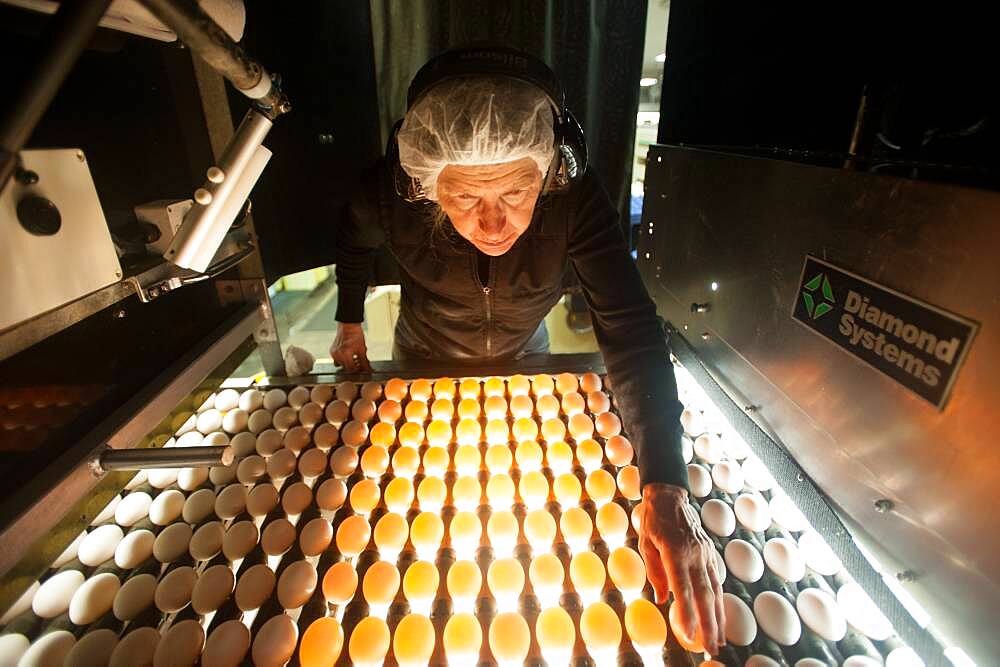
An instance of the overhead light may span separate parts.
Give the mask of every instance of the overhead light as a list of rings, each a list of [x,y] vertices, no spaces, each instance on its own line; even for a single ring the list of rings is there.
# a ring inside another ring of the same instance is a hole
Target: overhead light
[[[639,85],[642,87],[649,87],[655,85],[658,81],[658,79],[653,77],[644,77],[640,79]]]
[[[659,53],[661,54],[656,55],[654,59],[657,63],[664,63],[666,58],[666,54],[664,53]]]

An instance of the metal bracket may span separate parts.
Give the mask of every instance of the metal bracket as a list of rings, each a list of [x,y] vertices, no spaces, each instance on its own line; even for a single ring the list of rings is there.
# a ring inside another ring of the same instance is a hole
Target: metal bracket
[[[193,272],[168,263],[161,265],[156,273],[150,276],[149,272],[140,276],[129,277],[125,279],[132,284],[141,301],[147,303],[167,293],[184,286],[207,280],[226,271],[235,266],[253,253],[256,249],[251,242],[245,242],[240,245],[240,250],[209,267],[204,273]]]

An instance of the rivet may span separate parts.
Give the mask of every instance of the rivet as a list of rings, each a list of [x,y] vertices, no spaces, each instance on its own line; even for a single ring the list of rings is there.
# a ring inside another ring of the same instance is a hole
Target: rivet
[[[874,506],[875,510],[879,513],[886,513],[890,511],[894,508],[894,504],[891,500],[882,498],[884,499],[879,499],[874,502]]]

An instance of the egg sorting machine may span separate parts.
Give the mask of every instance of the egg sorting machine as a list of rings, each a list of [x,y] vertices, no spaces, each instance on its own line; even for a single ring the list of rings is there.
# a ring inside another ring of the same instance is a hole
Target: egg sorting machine
[[[638,260],[651,293],[669,324],[675,353],[737,432],[750,446],[867,593],[877,601],[900,635],[929,664],[943,664],[943,649],[954,643],[986,665],[999,651],[991,625],[999,604],[994,575],[996,520],[985,510],[998,468],[989,444],[997,342],[991,326],[996,316],[997,267],[989,258],[997,234],[987,222],[999,206],[994,194],[790,164],[658,146],[651,151]],[[69,295],[57,294],[42,309],[13,316],[4,332],[5,452],[21,452],[3,473],[12,490],[3,505],[2,559],[4,607],[10,608],[122,489],[132,475],[93,469],[105,446],[121,449],[162,445],[175,414],[188,408],[196,389],[215,388],[255,345],[264,352],[271,378],[262,385],[286,386],[250,218],[244,217],[219,256],[242,261],[207,267],[215,248],[207,242],[195,271],[186,273],[160,263],[119,280],[120,265]],[[862,325],[866,320],[855,303],[845,312],[851,290],[874,303],[887,294],[915,296],[929,309],[969,327],[961,352],[941,347],[942,392],[932,395],[905,375],[888,375],[876,359],[851,354],[818,327],[829,319]],[[547,358],[529,366],[467,369],[382,367],[379,379],[598,370],[594,360]],[[194,64],[203,91],[222,82],[209,66]],[[887,584],[917,600],[905,610]],[[44,207],[32,217],[44,228],[52,219]],[[22,153],[21,173],[30,172],[34,155]],[[301,381],[325,383],[341,378],[312,376]],[[87,164],[71,151],[65,161]],[[198,192],[202,208],[215,201]],[[226,141],[216,141],[220,159]],[[19,180],[12,189],[34,186]]]

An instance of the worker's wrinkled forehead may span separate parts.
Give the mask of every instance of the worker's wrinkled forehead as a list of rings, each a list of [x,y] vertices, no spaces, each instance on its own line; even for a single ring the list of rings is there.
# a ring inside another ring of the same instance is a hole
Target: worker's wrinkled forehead
[[[514,188],[534,188],[541,184],[542,175],[536,163],[528,157],[499,164],[483,165],[447,165],[438,177],[438,196],[443,197],[456,192],[491,190],[505,191]]]

